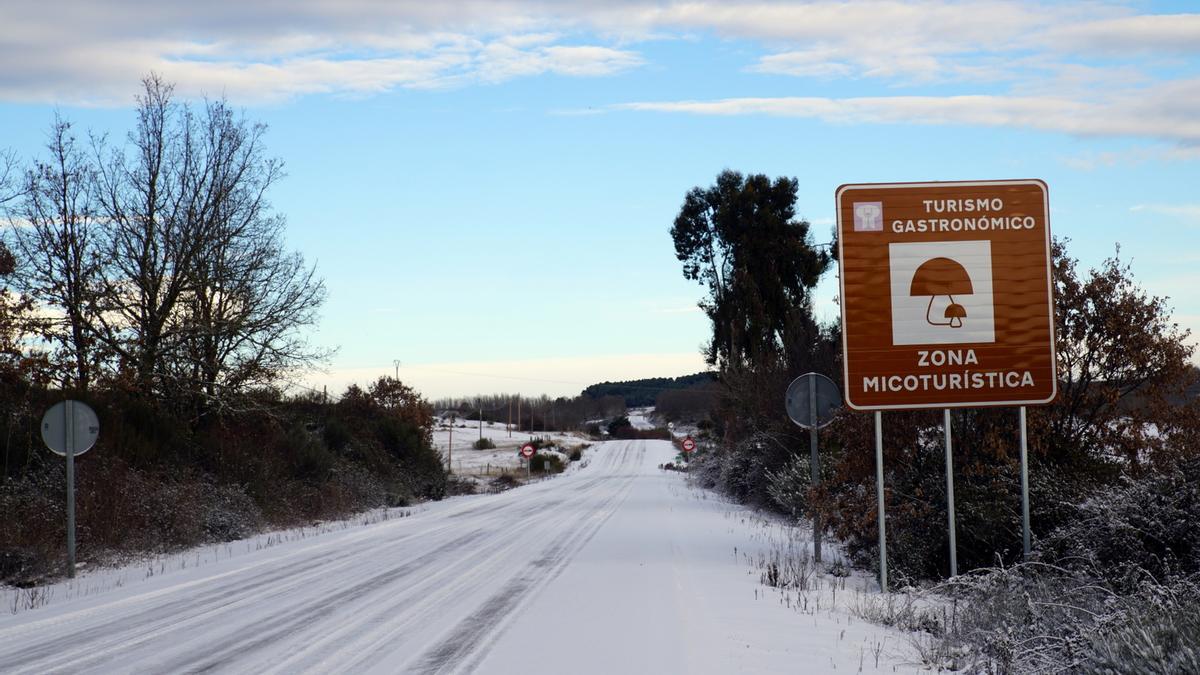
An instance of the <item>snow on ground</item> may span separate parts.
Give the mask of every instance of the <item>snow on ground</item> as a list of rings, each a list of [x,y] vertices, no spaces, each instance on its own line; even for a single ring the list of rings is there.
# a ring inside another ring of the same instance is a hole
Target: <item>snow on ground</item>
[[[658,425],[650,421],[650,419],[654,412],[654,407],[645,407],[643,408],[634,408],[630,409],[627,416],[634,429],[641,430],[651,430],[657,428]]]
[[[818,571],[805,583],[810,590],[782,592],[762,586],[762,575],[780,546],[807,546],[803,534],[687,486],[682,475],[656,468],[676,455],[667,441],[610,441],[587,450],[585,468],[501,494],[454,498],[425,506],[408,516],[309,531],[305,536],[281,536],[258,549],[243,541],[217,547],[217,559],[197,552],[194,564],[164,565],[150,576],[143,567],[94,572],[50,588],[50,604],[0,617],[0,673],[136,671],[494,673],[690,673],[907,672],[915,670],[904,635],[856,619],[850,608],[878,597],[871,581],[857,573],[844,578]]]
[[[581,445],[589,442],[584,436],[570,432],[550,431],[521,432],[514,428],[509,431],[504,423],[483,422],[481,430],[479,421],[458,420],[452,427],[440,421],[435,427],[433,435],[434,445],[445,461],[449,454],[453,471],[457,474],[494,475],[503,470],[513,470],[522,466],[518,453],[521,445],[535,437],[551,440],[560,447]],[[496,449],[476,450],[472,447],[482,434],[483,438],[489,439],[496,445]]]

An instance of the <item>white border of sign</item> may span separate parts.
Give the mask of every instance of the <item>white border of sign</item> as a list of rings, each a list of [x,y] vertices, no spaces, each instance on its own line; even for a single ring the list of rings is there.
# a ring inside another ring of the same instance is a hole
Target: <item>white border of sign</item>
[[[1051,252],[1050,215],[1048,200],[1049,189],[1045,181],[1038,179],[1014,179],[1010,180],[969,181],[940,181],[889,183],[858,183],[840,185],[835,193],[835,204],[838,245],[840,309],[842,330],[844,400],[851,409],[862,411],[983,407],[1008,407],[1047,404],[1057,397],[1057,361],[1054,307],[1054,290],[1052,274],[1053,261]],[[849,368],[845,303],[845,277],[841,272],[841,266],[844,259],[843,242],[842,196],[846,190],[859,188],[880,189],[926,188],[939,186],[952,187],[1007,186],[1013,185],[1035,185],[1041,187],[1045,213],[1046,277],[1048,293],[1048,318],[1051,362],[1055,365],[1056,375],[1052,381],[1052,390],[1049,398],[1034,400],[979,402],[932,403],[922,404],[862,406],[857,405],[850,399]]]

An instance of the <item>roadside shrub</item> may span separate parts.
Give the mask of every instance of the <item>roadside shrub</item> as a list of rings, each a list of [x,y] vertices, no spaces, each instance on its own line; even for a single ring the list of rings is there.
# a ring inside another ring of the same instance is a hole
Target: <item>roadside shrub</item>
[[[383,480],[377,475],[360,465],[339,459],[330,470],[328,480],[320,486],[320,512],[307,514],[315,518],[333,518],[342,517],[359,510],[374,508],[390,504],[388,492]]]
[[[321,482],[327,478],[335,463],[335,458],[329,451],[325,445],[300,427],[291,427],[280,441],[282,447],[277,451],[280,455],[291,458],[293,475],[310,482]]]
[[[65,538],[65,471],[60,463],[40,467],[20,479],[7,481],[0,486],[0,583],[27,585],[35,583],[51,571],[52,562],[60,559]]]
[[[808,459],[803,459],[798,455],[794,455],[784,467],[777,471],[766,470],[767,485],[766,492],[777,509],[795,518],[801,517],[809,509],[809,492],[811,485],[811,471]]]
[[[376,428],[377,437],[383,448],[400,464],[400,480],[414,496],[422,498],[440,499],[445,495],[446,485],[446,476],[441,457],[433,447],[427,443],[423,430],[410,424],[403,420],[392,417],[385,417],[377,421]]]
[[[561,473],[564,468],[562,460],[557,454],[551,454],[535,453],[530,459],[530,472],[557,473]]]
[[[327,421],[322,432],[323,439],[327,447],[332,451],[336,453],[341,453],[346,450],[352,439],[351,433],[343,422],[335,418]]]
[[[489,482],[489,490],[494,493],[506,491],[521,485],[520,481],[514,476],[508,473],[504,473]]]
[[[608,424],[607,429],[609,435],[616,437],[621,433],[633,429],[632,424],[628,417],[628,416],[623,415],[614,419]]]
[[[715,489],[719,486],[721,463],[719,454],[713,454],[701,454],[690,461],[688,475],[692,484],[705,489]]]
[[[1086,653],[1088,669],[1093,672],[1151,675],[1163,673],[1200,673],[1200,603],[1200,587],[1194,582],[1182,582],[1174,585],[1146,584],[1140,591],[1122,599],[1118,605],[1121,611],[1110,613],[1092,638]]]
[[[36,584],[50,572],[48,556],[29,548],[21,547],[6,547],[0,549],[0,582],[20,587]]]
[[[981,570],[935,585],[927,592],[912,591],[882,597],[900,597],[903,605],[936,608],[941,611],[921,610],[922,621],[892,624],[916,634],[911,638],[926,667],[974,673],[1078,672],[1101,673],[1200,673],[1200,616],[1194,611],[1200,600],[1200,586],[1192,579],[1165,585],[1145,575],[1137,588],[1123,594],[1088,571],[1027,562],[1013,567]],[[885,615],[858,614],[868,620],[886,623]],[[934,603],[913,603],[927,593]]]
[[[1200,574],[1200,458],[1190,458],[1163,472],[1138,479],[1124,478],[1118,484],[1101,490],[1080,505],[1072,518],[1042,541],[1043,558],[1061,561],[1065,565],[1097,570],[1109,581],[1118,585],[1138,585],[1144,572],[1161,581]]]
[[[447,478],[446,489],[446,496],[471,495],[478,493],[477,485],[474,481],[456,476],[451,476]]]
[[[248,537],[261,530],[264,524],[261,509],[245,491],[242,486],[232,485],[211,485],[211,490],[208,496],[203,514],[203,528],[206,539],[212,541],[231,541]]]
[[[495,443],[489,438],[484,437],[477,440],[471,446],[476,450],[482,450],[495,449],[496,447]]]

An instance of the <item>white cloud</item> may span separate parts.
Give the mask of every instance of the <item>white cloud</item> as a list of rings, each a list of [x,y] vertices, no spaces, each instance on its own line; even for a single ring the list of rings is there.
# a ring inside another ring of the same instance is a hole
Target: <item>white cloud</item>
[[[853,67],[841,59],[842,55],[835,50],[827,48],[821,48],[802,51],[794,51],[771,55],[762,58],[750,70],[765,73],[824,78],[844,77],[853,74]]]
[[[371,94],[401,88],[428,88],[502,82],[512,78],[549,73],[577,77],[607,76],[642,65],[638,53],[547,28],[570,28],[571,24],[537,3],[511,2],[376,3],[306,0],[284,3],[208,2],[201,8],[187,1],[146,3],[119,0],[101,5],[80,1],[54,4],[30,3],[7,9],[0,27],[0,91],[0,100],[95,105],[128,105],[141,77],[152,70],[177,83],[177,91],[186,96],[227,94],[243,103],[270,102],[307,94]]]
[[[1047,31],[1046,42],[1060,49],[1066,48],[1099,53],[1119,53],[1142,52],[1152,53],[1174,52],[1188,54],[1200,53],[1200,14],[1178,14],[1174,15],[1150,15],[1130,16],[1057,26]]]
[[[757,40],[775,48],[776,53],[762,57],[752,69],[759,72],[817,77],[846,76],[896,79],[907,83],[940,80],[995,80],[1015,77],[1014,69],[1006,63],[1032,49],[1045,48],[1041,37],[1048,27],[1080,20],[1090,12],[1104,15],[1117,11],[1110,7],[1065,2],[1049,6],[1022,2],[975,2],[966,7],[960,3],[939,1],[903,2],[885,0],[864,2],[728,3],[694,3],[673,6],[656,17],[659,22],[709,29],[729,37]]]
[[[1087,136],[1124,136],[1159,138],[1191,145],[1200,144],[1200,80],[1187,80],[1120,92],[1105,100],[1089,101],[1048,96],[965,95],[953,96],[902,96],[838,98],[808,97],[734,98],[702,101],[635,102],[616,105],[615,109],[728,116],[737,115],[762,115],[815,118],[834,124],[895,123],[1025,128]]]
[[[1149,162],[1183,162],[1200,160],[1200,145],[1187,145],[1175,146],[1151,145],[1143,147],[1136,147],[1123,150],[1090,152],[1074,156],[1061,158],[1064,164],[1075,169],[1087,171],[1111,167],[1143,164]]]
[[[593,46],[565,46],[561,45],[539,46],[524,49],[514,46],[509,40],[488,45],[479,52],[476,65],[479,79],[489,82],[499,82],[523,76],[539,75],[545,73],[572,76],[598,76],[611,75],[641,65],[642,61],[638,55],[631,52]]]
[[[752,42],[760,52],[747,58],[745,68],[758,73],[822,79],[872,78],[893,86],[923,83],[1010,83],[1005,109],[990,117],[1019,118],[1018,108],[1050,102],[1058,111],[1053,127],[1067,126],[1061,107],[1113,105],[1085,99],[1097,90],[1138,90],[1155,85],[1148,63],[1200,53],[1200,14],[1161,16],[1138,14],[1126,2],[1099,0],[1041,3],[1030,0],[988,0],[966,4],[949,0],[784,1],[530,0],[460,0],[428,3],[355,0],[209,0],[202,8],[187,0],[146,3],[139,0],[66,0],[54,3],[9,3],[0,33],[0,100],[127,106],[141,76],[153,69],[176,81],[182,95],[226,93],[240,102],[273,101],[309,94],[367,95],[402,88],[450,87],[550,74],[573,77],[611,76],[644,65],[644,56],[629,46],[638,41],[703,35]],[[915,114],[916,96],[905,102],[901,118],[963,117],[970,102],[960,95]],[[1141,110],[1170,123],[1194,113],[1192,92],[1182,91],[1183,106],[1175,112],[1168,97],[1147,101]],[[1137,109],[1131,96],[1122,115]],[[1095,119],[1082,126],[1113,127]],[[1084,63],[1097,54],[1107,60]],[[989,116],[979,109],[967,116]]]
[[[1144,212],[1176,218],[1195,224],[1200,225],[1200,204],[1140,204],[1129,208],[1134,212]]]

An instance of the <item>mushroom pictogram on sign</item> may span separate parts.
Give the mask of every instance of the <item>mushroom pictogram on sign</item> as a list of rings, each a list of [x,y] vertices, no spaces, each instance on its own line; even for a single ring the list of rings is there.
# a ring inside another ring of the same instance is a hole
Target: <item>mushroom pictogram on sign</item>
[[[913,276],[910,287],[910,296],[930,296],[925,316],[927,323],[937,326],[961,327],[967,315],[966,308],[956,302],[953,295],[972,295],[974,291],[969,275],[961,264],[949,258],[937,257],[922,263]],[[930,316],[935,298],[943,295],[948,297],[950,303],[946,308],[943,315],[944,321],[936,321]]]

